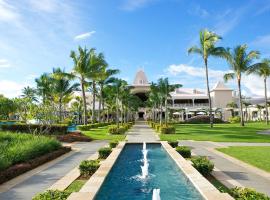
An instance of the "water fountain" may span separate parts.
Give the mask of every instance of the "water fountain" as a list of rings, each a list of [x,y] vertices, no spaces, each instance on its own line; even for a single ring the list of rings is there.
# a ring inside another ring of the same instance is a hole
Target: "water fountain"
[[[153,191],[152,200],[161,200],[160,197],[160,189],[153,189]]]
[[[143,157],[143,164],[144,162],[143,166],[141,166],[142,173],[142,177],[143,179],[147,178],[148,174],[148,170],[149,164],[147,158],[147,154],[148,150],[146,148],[146,144],[144,141],[143,146],[143,151],[142,149]]]

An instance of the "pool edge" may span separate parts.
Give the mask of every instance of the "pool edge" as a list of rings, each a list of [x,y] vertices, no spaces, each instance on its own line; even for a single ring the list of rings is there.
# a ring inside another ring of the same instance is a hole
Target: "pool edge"
[[[68,198],[67,200],[93,200],[96,195],[101,187],[103,183],[110,171],[117,159],[124,147],[126,143],[127,142],[123,141],[121,143],[120,141],[116,148],[114,148],[112,152],[108,157],[106,160],[104,160],[99,168],[84,185],[79,192],[72,193]]]
[[[197,189],[204,199],[209,200],[233,200],[233,199],[230,195],[226,193],[222,193],[219,191],[206,179],[186,160],[169,145],[167,141],[160,141],[161,144],[166,151],[170,156],[185,175],[194,186]]]

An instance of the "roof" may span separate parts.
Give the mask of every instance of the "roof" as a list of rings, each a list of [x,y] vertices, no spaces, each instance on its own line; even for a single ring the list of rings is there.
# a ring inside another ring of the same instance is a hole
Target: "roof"
[[[133,84],[134,85],[149,85],[148,80],[145,73],[141,68],[136,74]]]
[[[175,91],[170,93],[173,99],[174,98],[184,99],[189,98],[200,98],[204,99],[209,97],[207,95],[205,91],[205,90],[200,89],[184,88],[177,88]]]
[[[225,82],[219,81],[218,81],[212,90],[213,91],[218,91],[216,90],[224,91],[228,90],[226,91],[231,91],[233,90],[229,88],[223,83]]]

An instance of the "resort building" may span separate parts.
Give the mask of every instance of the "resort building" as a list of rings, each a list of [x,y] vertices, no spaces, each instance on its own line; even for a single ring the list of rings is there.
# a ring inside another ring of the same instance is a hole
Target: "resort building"
[[[209,99],[205,90],[199,89],[183,88],[179,88],[171,93],[171,97],[169,100],[169,108],[175,111],[173,114],[178,115],[180,120],[182,120],[198,115],[203,115],[207,114],[208,107],[209,103]],[[213,106],[213,110],[218,111],[214,114],[226,120],[230,117],[230,112],[226,109],[226,105],[230,102],[234,100],[233,94],[233,90],[229,88],[222,82],[218,82],[211,91],[211,97]],[[132,85],[132,93],[136,95],[144,102],[147,100],[147,94],[150,90],[150,85],[147,78],[146,73],[142,70],[140,70],[136,73],[134,81]],[[139,108],[138,118],[147,118],[147,112],[146,114],[147,108]]]

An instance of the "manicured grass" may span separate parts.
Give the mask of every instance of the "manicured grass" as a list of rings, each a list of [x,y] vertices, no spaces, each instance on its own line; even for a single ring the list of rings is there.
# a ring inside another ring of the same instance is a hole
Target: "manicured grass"
[[[123,140],[125,139],[125,135],[110,135],[108,132],[108,126],[104,127],[103,127],[92,129],[89,131],[83,131],[83,134],[87,136],[88,136],[94,140]]]
[[[30,134],[3,132],[0,131],[0,170],[3,170],[15,164],[21,163],[37,157],[48,153],[58,149],[62,146],[56,139],[44,136],[39,136]]]
[[[74,192],[78,192],[87,181],[88,180],[82,180],[78,179],[71,183],[71,185],[69,185],[69,187],[64,190],[71,193]]]
[[[263,130],[270,129],[270,126],[262,122],[255,122],[253,123],[249,123],[244,127],[242,127],[238,124],[214,124],[214,128],[210,128],[208,124],[181,124],[175,125],[176,129],[176,134],[161,134],[160,136],[161,140],[173,141],[174,140],[196,140],[205,141],[228,142],[270,142],[270,135],[261,135],[256,133]]]
[[[266,171],[270,172],[270,156],[269,158],[270,152],[270,146],[255,146],[250,147],[246,146],[232,146],[228,148],[218,148],[217,150],[236,158],[242,161],[262,169]]]

